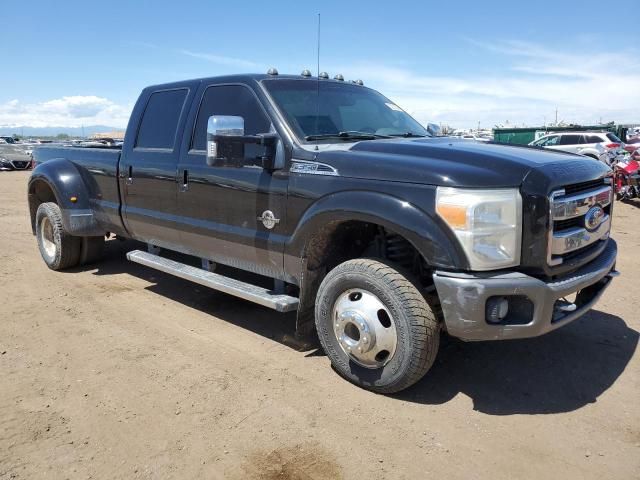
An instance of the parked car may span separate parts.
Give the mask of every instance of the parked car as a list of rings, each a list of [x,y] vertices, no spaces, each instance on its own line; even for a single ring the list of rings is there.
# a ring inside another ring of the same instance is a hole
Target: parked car
[[[636,153],[640,148],[640,137],[633,137],[635,138],[628,139],[625,145],[624,146],[624,150],[632,154]]]
[[[21,145],[2,145],[0,148],[0,171],[21,170],[25,170],[31,168],[32,162],[32,155],[27,153],[25,147]]]
[[[19,143],[14,137],[10,136],[0,136],[0,140],[1,140],[3,144],[14,144]]]
[[[28,201],[32,228],[44,262],[55,271],[98,260],[107,232],[147,243],[148,249],[128,252],[130,260],[282,312],[297,311],[297,333],[303,336],[315,333],[338,374],[364,388],[383,393],[398,392],[419,380],[434,363],[442,332],[469,341],[534,337],[566,325],[590,310],[616,275],[617,244],[609,236],[613,204],[611,169],[599,162],[564,153],[447,138],[429,138],[428,131],[385,96],[359,84],[304,76],[282,75],[272,71],[265,75],[238,75],[185,81],[144,88],[131,115],[123,148],[39,147],[34,153],[38,164],[28,183]],[[203,268],[162,255],[161,248],[187,254]],[[254,283],[239,281],[237,273],[243,269],[260,275]],[[211,271],[213,261],[229,266],[224,274]]]
[[[484,142],[489,142],[493,139],[487,136],[482,136],[470,134],[464,134],[466,135],[461,135],[459,138],[466,140],[472,140]]]
[[[530,145],[548,149],[580,154],[602,161],[607,164],[611,164],[615,157],[624,153],[622,148],[623,144],[621,140],[614,134],[610,132],[563,132],[561,133],[552,133],[545,135],[529,144]]]

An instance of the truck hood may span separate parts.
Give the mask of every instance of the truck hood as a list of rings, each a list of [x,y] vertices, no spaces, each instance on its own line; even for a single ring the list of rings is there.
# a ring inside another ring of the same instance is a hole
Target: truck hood
[[[353,144],[350,148],[322,151],[317,154],[316,160],[334,166],[341,176],[387,181],[393,181],[445,186],[485,188],[506,187],[520,187],[529,176],[545,190],[550,190],[557,186],[591,180],[607,175],[611,170],[600,162],[579,155],[524,146],[518,146],[444,138],[422,138],[418,139],[397,139],[364,141]]]

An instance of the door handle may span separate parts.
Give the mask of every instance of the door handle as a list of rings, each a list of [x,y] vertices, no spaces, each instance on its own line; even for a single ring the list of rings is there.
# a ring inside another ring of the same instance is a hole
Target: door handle
[[[180,192],[184,192],[188,191],[189,187],[189,176],[188,171],[186,168],[184,171],[183,169],[182,180],[182,184],[180,188]]]
[[[132,179],[133,173],[132,165],[129,165],[128,168],[128,175],[126,180],[126,184],[130,186],[133,182],[133,177]]]

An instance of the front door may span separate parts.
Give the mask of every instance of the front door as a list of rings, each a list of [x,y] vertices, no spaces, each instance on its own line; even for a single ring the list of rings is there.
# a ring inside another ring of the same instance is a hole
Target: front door
[[[273,131],[271,123],[254,92],[245,85],[237,84],[203,85],[199,95],[200,100],[193,103],[197,113],[190,144],[184,145],[178,168],[178,207],[182,216],[181,240],[188,252],[194,255],[275,278],[283,278],[283,259],[288,173],[280,170],[270,172],[263,169],[259,160],[264,148],[256,145],[246,145],[244,167],[215,167],[206,165],[206,131],[208,118],[213,115],[240,116],[244,118],[245,134],[250,135]]]

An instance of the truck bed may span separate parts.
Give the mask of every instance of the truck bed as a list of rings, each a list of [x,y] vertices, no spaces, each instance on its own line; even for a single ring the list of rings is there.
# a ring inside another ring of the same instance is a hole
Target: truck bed
[[[90,208],[105,231],[120,232],[125,229],[120,214],[120,196],[118,180],[119,163],[121,154],[121,147],[68,146],[43,146],[34,149],[33,155],[36,165],[51,163],[50,169],[59,173],[67,169],[75,169],[79,174],[86,192],[77,192],[77,195],[86,195]]]

